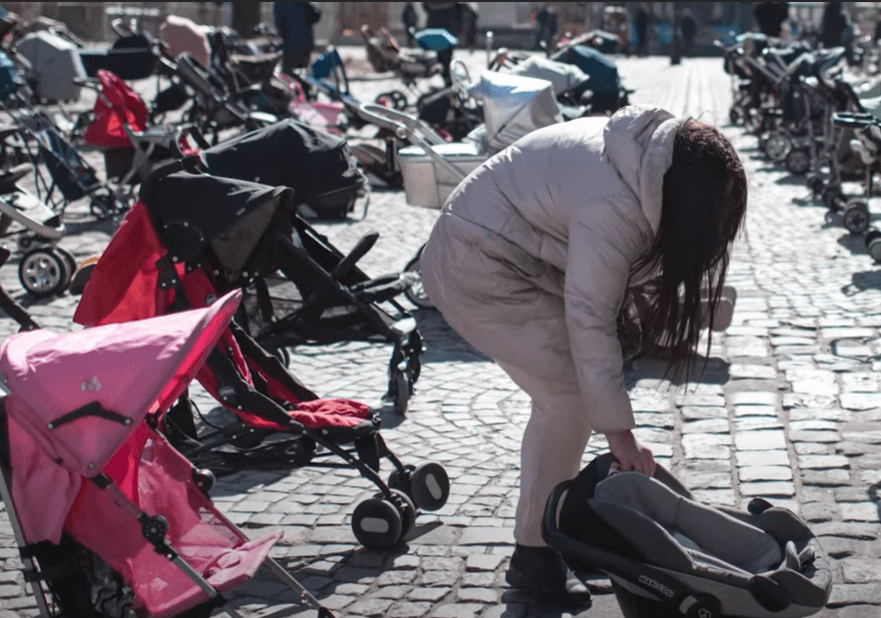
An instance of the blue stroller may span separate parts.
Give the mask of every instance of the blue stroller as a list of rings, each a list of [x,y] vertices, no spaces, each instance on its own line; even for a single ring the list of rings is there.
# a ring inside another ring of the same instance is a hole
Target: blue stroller
[[[624,87],[621,80],[617,66],[613,61],[595,49],[584,45],[570,45],[562,49],[551,57],[552,60],[575,65],[588,75],[588,79],[580,85],[578,96],[589,90],[592,94],[591,101],[591,109],[593,113],[610,114],[629,104],[628,95],[634,91]]]

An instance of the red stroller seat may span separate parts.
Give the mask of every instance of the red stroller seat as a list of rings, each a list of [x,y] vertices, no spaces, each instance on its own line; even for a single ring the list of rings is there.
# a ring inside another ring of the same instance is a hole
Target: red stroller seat
[[[449,481],[443,466],[433,462],[405,466],[386,445],[379,432],[379,418],[363,403],[342,399],[321,400],[233,321],[195,378],[238,420],[215,432],[198,433],[195,427],[181,427],[180,448],[186,457],[199,466],[294,465],[319,464],[317,445],[326,450],[320,456],[339,457],[378,487],[379,493],[356,506],[351,523],[357,540],[369,548],[382,549],[397,545],[415,524],[416,509],[435,511],[444,505],[449,495]],[[239,287],[239,278],[251,271],[255,259],[262,259],[263,233],[253,234],[255,220],[271,232],[283,223],[275,215],[288,216],[293,190],[205,176],[201,201],[193,207],[211,209],[204,226],[185,220],[155,221],[145,204],[138,202],[125,218],[91,274],[73,321],[90,325],[139,320],[192,307],[210,305],[224,290]],[[381,459],[386,459],[394,466],[387,483],[378,475]],[[179,402],[192,423],[188,399]],[[162,427],[170,436],[177,428],[169,421]]]
[[[47,618],[52,615],[39,581],[44,580],[66,616],[82,615],[87,608],[69,605],[75,601],[61,592],[59,569],[40,562],[38,573],[31,557],[41,555],[38,544],[56,544],[68,537],[103,560],[132,591],[128,607],[139,616],[172,618],[202,606],[206,615],[223,600],[220,594],[249,580],[266,560],[282,579],[325,616],[329,613],[267,554],[282,535],[279,531],[252,541],[218,511],[196,483],[195,468],[149,425],[168,408],[194,377],[224,332],[238,305],[241,293],[232,292],[208,307],[126,324],[114,324],[57,335],[44,330],[33,330],[9,337],[0,348],[0,369],[10,389],[5,408],[9,455],[2,491],[41,612]]]

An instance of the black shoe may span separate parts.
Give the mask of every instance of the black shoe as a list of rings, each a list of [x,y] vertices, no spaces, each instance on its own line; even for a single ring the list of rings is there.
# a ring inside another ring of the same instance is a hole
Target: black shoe
[[[545,605],[557,607],[588,609],[591,605],[591,595],[587,588],[568,568],[559,552],[549,547],[530,547],[516,544],[505,578],[510,586],[524,590]]]

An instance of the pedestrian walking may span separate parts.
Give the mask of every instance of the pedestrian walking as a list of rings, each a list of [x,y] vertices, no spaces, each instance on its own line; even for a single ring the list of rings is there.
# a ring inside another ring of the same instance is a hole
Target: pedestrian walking
[[[648,39],[649,13],[642,3],[637,10],[635,18],[635,25],[637,41],[637,55],[644,56],[648,55],[649,44]]]
[[[682,55],[689,56],[693,55],[694,44],[697,33],[698,27],[696,19],[689,9],[685,9],[680,20],[680,30],[682,42]]]
[[[558,31],[558,20],[553,8],[546,4],[536,13],[535,22],[535,42],[534,47],[538,50],[543,49],[550,50],[554,39]]]
[[[275,2],[273,7],[275,27],[282,40],[282,73],[291,74],[295,69],[308,67],[314,47],[314,25],[321,18],[321,11],[314,3],[304,2]]]
[[[820,35],[820,42],[824,47],[829,48],[843,45],[843,38],[847,21],[841,2],[827,2],[825,6],[821,22]]]
[[[747,188],[743,167],[731,144],[716,129],[655,107],[632,105],[607,118],[583,118],[537,130],[482,164],[453,191],[433,228],[420,260],[424,289],[451,327],[474,347],[495,360],[531,399],[531,414],[522,437],[520,495],[515,514],[515,547],[505,580],[551,606],[586,607],[590,595],[557,552],[544,544],[540,528],[546,500],[554,486],[577,475],[591,432],[603,433],[621,469],[651,474],[656,466],[652,452],[633,437],[634,414],[623,380],[623,355],[617,332],[626,291],[641,286],[648,291],[644,327],[652,340],[663,343],[670,370],[692,377],[703,327],[713,326],[733,242],[744,220]]]
[[[479,6],[477,2],[459,2],[462,35],[465,45],[472,54],[474,50],[477,42],[477,27],[479,15]]]
[[[427,29],[434,28],[445,29],[457,37],[460,35],[461,21],[459,3],[455,2],[423,2],[422,6],[427,15],[426,24]]]
[[[408,45],[410,47],[415,47],[416,43],[414,36],[414,32],[418,29],[418,16],[413,2],[406,2],[402,14],[402,21],[406,34]]]

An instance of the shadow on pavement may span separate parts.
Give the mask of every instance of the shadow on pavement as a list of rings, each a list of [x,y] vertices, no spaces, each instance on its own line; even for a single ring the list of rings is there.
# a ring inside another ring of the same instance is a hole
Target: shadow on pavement
[[[852,274],[852,278],[850,284],[842,288],[842,292],[847,296],[852,296],[858,293],[868,290],[881,289],[881,271],[860,271]]]
[[[667,374],[667,360],[657,356],[641,356],[627,362],[624,369],[625,385],[628,389],[635,387],[639,380],[648,379],[667,379],[673,386],[681,386],[686,383],[685,375]],[[707,357],[699,355],[695,364],[694,375],[687,381],[692,384],[726,384],[730,377],[730,363],[718,357]]]

